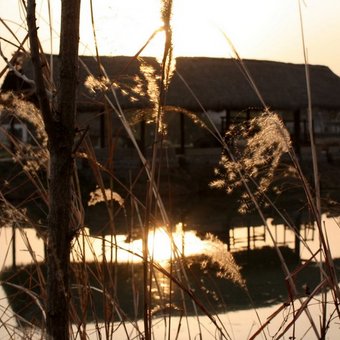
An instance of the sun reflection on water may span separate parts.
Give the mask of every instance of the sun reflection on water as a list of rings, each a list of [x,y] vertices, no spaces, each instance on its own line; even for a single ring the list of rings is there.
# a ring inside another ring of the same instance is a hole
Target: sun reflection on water
[[[117,262],[141,262],[143,259],[143,244],[142,239],[134,239],[128,243],[126,235],[118,235],[114,237],[107,235],[103,239],[96,237],[89,236],[89,231],[86,227],[83,232],[79,235],[77,240],[74,244],[72,252],[72,257],[73,261],[82,261],[85,256],[86,261],[103,260],[103,248],[104,250],[105,258],[116,260],[117,255]],[[202,253],[207,248],[208,243],[197,236],[195,231],[183,231],[183,224],[177,224],[174,232],[170,232],[164,227],[159,227],[149,231],[148,238],[148,260],[160,262],[167,261],[175,256],[188,256]]]
[[[143,246],[142,239],[134,239],[129,241],[126,235],[105,235],[105,237],[90,235],[90,229],[85,227],[73,242],[72,248],[71,261],[76,262],[86,261],[90,262],[103,260],[105,253],[105,259],[114,261],[123,262],[141,262],[143,258]],[[195,230],[184,230],[182,223],[178,223],[171,234],[166,227],[158,227],[151,230],[148,235],[148,260],[153,260],[159,262],[164,262],[176,256],[189,256],[203,254],[211,254],[216,245],[212,244],[212,239],[200,238]],[[33,254],[36,262],[44,261],[44,243],[33,228],[25,228],[15,230],[16,240],[16,265],[33,263]],[[246,227],[237,227],[229,234],[230,250],[234,251],[247,248],[247,241],[250,235],[250,249],[259,248],[273,245],[264,227],[251,227],[248,232]],[[8,227],[2,227],[0,233],[1,248],[0,259],[1,267],[13,265],[13,230]],[[339,225],[334,218],[327,218],[324,214],[323,218],[328,234],[333,236],[329,238],[331,251],[334,258],[340,258],[340,253],[338,245],[339,239]],[[269,229],[279,245],[286,245],[294,249],[294,233],[283,226],[269,223]],[[303,238],[307,240],[310,248],[315,251],[319,246],[317,231],[308,228],[300,230]],[[310,253],[305,247],[301,245],[301,258],[307,258]]]

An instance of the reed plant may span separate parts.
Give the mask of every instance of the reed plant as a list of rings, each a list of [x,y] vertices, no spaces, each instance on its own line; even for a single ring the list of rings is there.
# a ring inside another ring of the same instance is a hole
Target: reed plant
[[[115,173],[114,160],[115,144],[111,129],[106,135],[107,154],[99,159],[86,126],[78,126],[73,152],[78,164],[90,168],[89,174],[84,181],[82,170],[75,168],[72,177],[72,203],[70,212],[70,226],[75,233],[71,243],[69,339],[110,339],[121,338],[150,340],[154,338],[175,339],[207,339],[237,339],[231,326],[226,324],[219,314],[229,308],[221,292],[222,285],[230,285],[230,291],[242,291],[257,314],[256,303],[241,268],[225,244],[212,235],[206,235],[206,241],[212,245],[206,255],[193,259],[185,256],[185,250],[175,241],[174,222],[160,193],[161,159],[166,159],[165,139],[167,130],[165,117],[168,109],[166,96],[170,80],[177,71],[173,54],[171,21],[172,0],[163,0],[161,4],[162,27],[157,30],[132,60],[140,60],[140,71],[146,81],[143,85],[151,102],[150,122],[154,128],[151,156],[147,157],[137,140],[132,123],[121,106],[116,93],[118,85],[111,80],[101,62],[91,1],[92,24],[99,78],[79,57],[79,64],[88,71],[86,86],[90,91],[102,94],[105,109],[102,114],[111,127],[113,115],[118,118],[140,160],[141,168],[137,175],[131,171],[128,184]],[[340,317],[338,280],[326,230],[322,223],[318,184],[316,152],[313,152],[315,178],[314,191],[305,177],[291,142],[290,136],[281,118],[267,106],[241,57],[232,45],[237,60],[252,87],[263,103],[263,112],[245,124],[234,126],[226,135],[222,135],[202,106],[203,118],[182,108],[170,108],[176,112],[193,117],[198,129],[205,129],[220,143],[222,154],[211,187],[222,189],[228,194],[238,191],[240,200],[239,209],[244,215],[251,210],[256,211],[270,235],[283,275],[287,298],[265,321],[257,313],[259,328],[249,335],[249,339],[295,337],[299,318],[305,313],[315,339],[326,339],[328,327]],[[9,338],[17,337],[39,339],[46,338],[46,263],[38,258],[25,231],[26,227],[34,228],[46,248],[47,244],[47,231],[50,158],[44,122],[38,109],[15,93],[7,93],[0,96],[1,119],[10,118],[29,126],[30,144],[26,144],[2,126],[1,131],[6,138],[1,147],[19,172],[8,176],[1,189],[0,202],[2,211],[1,226],[18,231],[24,241],[31,264],[3,271],[1,282],[10,300],[18,305],[1,307],[0,327]],[[268,192],[276,179],[283,156],[289,159],[291,172],[305,193],[304,199],[317,226],[320,238],[320,248],[293,268],[269,228],[266,208],[271,207],[308,250],[308,244],[286,212],[282,211]],[[143,49],[159,31],[164,33],[165,40],[159,73],[140,56]],[[87,207],[102,205],[107,218],[98,236],[90,235],[85,223]],[[302,296],[297,286],[297,277],[314,263],[318,264],[320,278],[313,290]],[[152,237],[157,233],[156,226],[160,226],[172,251],[167,262],[158,261]],[[122,246],[118,239],[118,223],[132,241],[137,234],[142,240],[139,250]],[[45,80],[47,94],[52,94],[56,86],[50,73],[46,73]],[[311,303],[318,303],[321,309],[321,321],[317,320],[311,311]],[[279,318],[281,322],[273,337],[268,332],[268,325]],[[17,205],[13,202],[14,193],[22,190],[28,194]],[[118,260],[120,250],[130,255],[130,263],[122,265]],[[177,74],[194,98],[199,101],[181,75]],[[136,188],[143,179],[143,198]],[[34,316],[29,309],[21,310],[25,304],[33,306]],[[217,273],[210,286],[205,283],[212,279],[210,273]],[[209,320],[209,331],[208,324],[202,321],[202,315]],[[98,244],[102,247],[100,252],[95,248]],[[306,61],[307,81],[308,86],[308,66]],[[9,244],[14,247],[14,236]],[[289,316],[282,316],[285,311],[289,311]]]

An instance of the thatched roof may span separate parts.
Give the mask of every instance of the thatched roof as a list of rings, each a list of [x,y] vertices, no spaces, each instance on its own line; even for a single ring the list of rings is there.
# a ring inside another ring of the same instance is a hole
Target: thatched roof
[[[205,109],[217,110],[228,109],[242,110],[252,107],[262,107],[261,103],[245,75],[239,61],[232,59],[193,57],[181,57],[176,59],[176,72],[172,78],[167,97],[167,104],[177,106],[196,111],[202,110],[191,92],[192,91],[199,100]],[[293,110],[307,107],[307,96],[305,70],[305,65],[269,61],[251,60],[242,60],[267,105],[275,109]],[[128,57],[120,56],[116,57],[101,57],[101,63],[110,80],[117,84],[117,94],[122,108],[150,107],[150,101],[147,93],[145,77],[140,70],[141,61]],[[316,65],[309,66],[312,100],[313,106],[325,109],[340,110],[340,78],[331,71],[328,67]],[[90,93],[84,86],[89,70],[96,77],[101,75],[97,61],[92,57],[82,55],[81,60],[79,79],[80,84],[78,98],[81,108],[95,108],[99,105],[101,95]],[[159,65],[154,58],[143,58],[159,75],[160,69]],[[139,85],[144,95],[135,93],[132,89]],[[186,86],[181,78],[185,78]]]
[[[177,64],[177,69],[204,106],[209,109],[243,109],[254,106],[261,106],[261,102],[243,72],[240,62],[230,59],[194,58],[179,58]],[[243,60],[244,64],[251,76],[267,106],[279,109],[291,109],[306,108],[308,103],[306,86],[305,65],[269,61],[251,60]],[[331,71],[327,66],[309,66],[312,100],[313,106],[328,109],[340,109],[340,78]],[[193,98],[185,88],[182,81],[178,77],[174,77],[169,93],[168,98],[174,105],[182,105],[186,107],[196,108]]]

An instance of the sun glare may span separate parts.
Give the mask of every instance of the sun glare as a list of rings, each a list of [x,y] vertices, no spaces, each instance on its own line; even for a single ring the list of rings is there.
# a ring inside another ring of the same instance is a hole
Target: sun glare
[[[149,231],[148,244],[150,257],[157,261],[165,261],[169,260],[175,256],[190,256],[204,253],[212,245],[207,241],[199,238],[194,230],[184,231],[182,222],[176,225],[175,231],[170,234],[164,227],[157,228],[153,231]]]
[[[149,233],[148,244],[149,249],[150,257],[158,261],[162,261],[170,259],[172,254],[172,248],[170,236],[163,228],[158,228],[154,231]]]
[[[77,242],[73,245],[73,260],[78,261],[85,256],[87,261],[94,261],[93,255],[100,260],[103,256],[103,248],[105,251],[105,257],[107,260],[111,259],[115,260],[115,256],[117,255],[118,262],[141,262],[143,258],[143,244],[141,239],[136,239],[128,243],[125,235],[118,235],[114,237],[111,235],[106,235],[103,243],[102,239],[89,236],[89,230],[85,227],[84,233]],[[201,254],[205,250],[211,246],[209,242],[202,240],[196,235],[195,231],[183,231],[183,225],[180,223],[176,225],[175,231],[171,234],[163,227],[159,227],[149,232],[148,239],[148,258],[158,262],[168,261],[175,256],[187,256]]]
[[[226,22],[228,27],[237,27],[230,32],[234,36],[240,33],[240,25],[234,25],[233,15],[228,15],[230,7],[235,7],[217,0],[211,2],[191,0],[173,0],[173,13],[171,23],[173,31],[173,47],[175,56],[192,55],[204,55],[227,56],[230,50],[220,31],[226,29]],[[119,54],[134,55],[146,42],[155,31],[163,26],[160,13],[161,0],[151,0],[140,2],[128,0],[120,2],[113,6],[105,0],[97,4],[94,10],[96,34],[100,54],[106,55]],[[94,45],[92,27],[89,23],[91,22],[90,9],[88,4],[84,4],[82,9],[81,32],[81,52],[87,54],[94,52]],[[161,57],[164,49],[164,34],[160,31],[143,50],[142,55]],[[242,24],[242,32],[248,27],[245,20]],[[223,18],[217,12],[226,13]]]
[[[178,223],[174,232],[170,233],[163,227],[156,228],[154,231],[150,231],[148,239],[149,257],[159,262],[167,261],[176,256],[184,256],[196,255],[202,253],[207,246],[206,242],[202,240],[198,237],[194,231],[183,231],[183,223]]]
[[[296,1],[248,0],[233,1],[229,0],[173,0],[173,12],[172,21],[174,56],[193,56],[226,57],[234,56],[222,32],[228,36],[243,58],[274,60],[293,62],[302,62],[301,39],[299,32],[300,25]],[[135,55],[154,32],[162,26],[160,10],[162,0],[149,0],[141,1],[129,0],[119,1],[101,0],[94,2],[93,13],[99,55]],[[304,22],[310,63],[325,64],[339,70],[339,49],[334,42],[338,40],[338,24],[337,15],[340,4],[333,0],[329,2],[311,3],[304,7]],[[57,1],[53,3],[50,22],[49,17],[47,0],[37,0],[37,17],[39,29],[39,35],[44,51],[57,54],[59,50],[60,5]],[[94,55],[96,51],[91,18],[90,2],[83,2],[81,9],[80,36],[79,54],[84,55]],[[6,23],[22,42],[26,35],[25,12],[21,6],[7,6],[3,0],[0,4],[1,12]],[[142,55],[161,57],[164,46],[164,34],[159,33],[142,52]],[[14,51],[15,47],[3,40],[1,49],[8,58]],[[1,37],[8,40],[13,39],[11,33],[2,26]],[[4,61],[0,59],[0,66],[4,67]]]

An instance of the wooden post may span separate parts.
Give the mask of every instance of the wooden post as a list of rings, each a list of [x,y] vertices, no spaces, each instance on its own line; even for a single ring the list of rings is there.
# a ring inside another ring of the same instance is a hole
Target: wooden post
[[[15,269],[16,269],[16,229],[14,223],[12,226],[12,268]]]
[[[230,128],[231,122],[231,111],[228,109],[227,108],[226,115],[226,130],[227,132]]]
[[[298,109],[294,111],[294,124],[293,141],[293,145],[296,153],[300,158],[301,156],[301,148],[300,141],[301,131],[300,124],[301,118],[301,114],[299,109]]]
[[[183,223],[182,221],[182,236],[181,234],[182,238],[182,258],[186,257],[185,256],[185,224],[182,218]]]
[[[230,227],[228,223],[226,228],[227,230],[226,234],[227,238],[226,242],[227,240],[227,248],[229,252],[231,248],[230,241]]]
[[[225,117],[221,117],[221,134],[224,135],[230,129],[231,121],[231,111],[229,109],[225,109],[226,113]]]
[[[306,119],[304,119],[303,122],[303,140],[306,144],[308,141],[308,128]]]
[[[100,115],[100,144],[100,148],[104,148],[106,144],[105,137],[106,136],[105,129],[105,112],[102,112]]]
[[[249,223],[247,223],[247,250],[250,251],[251,247],[250,241],[251,242],[250,227]]]
[[[253,249],[255,249],[256,245],[256,227],[254,226],[250,227],[252,228],[252,233],[253,245]]]
[[[144,118],[143,118],[140,123],[140,147],[143,154],[145,155],[146,141],[146,123]]]
[[[296,231],[295,236],[295,254],[298,260],[299,258],[300,260],[300,237],[299,239],[301,228],[301,214],[299,213],[296,218],[295,221],[295,227]]]
[[[184,113],[181,112],[180,115],[180,154],[183,155],[185,154],[185,120]]]

